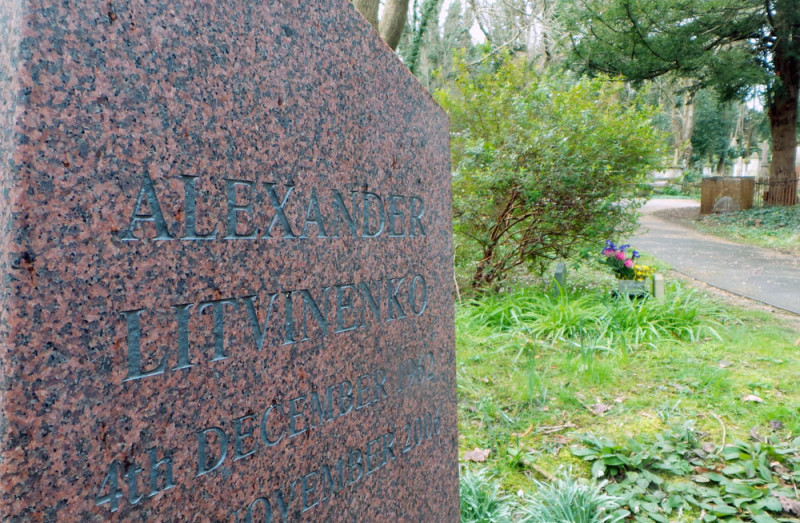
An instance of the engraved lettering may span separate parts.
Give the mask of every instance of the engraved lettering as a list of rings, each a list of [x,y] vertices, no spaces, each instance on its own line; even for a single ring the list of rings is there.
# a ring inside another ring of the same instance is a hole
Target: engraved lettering
[[[254,303],[256,296],[247,296],[242,299],[245,303],[253,334],[257,349],[260,352],[263,348],[264,343],[268,329],[272,312],[274,302],[279,293],[273,293],[268,295],[269,301],[267,308],[266,317],[262,328],[259,323],[257,312]]]
[[[425,236],[426,234],[422,224],[422,218],[424,214],[424,203],[422,199],[415,196],[409,197],[410,203],[410,211],[409,209],[410,218],[409,237]],[[419,228],[419,233],[415,232],[417,227]]]
[[[343,221],[349,229],[352,236],[357,237],[357,225],[350,212],[347,208],[343,200],[341,193],[337,190],[332,190],[333,200],[333,207],[334,211],[333,226],[333,238],[339,238],[339,224]],[[357,205],[356,201],[358,193],[353,191],[352,196],[352,207],[355,211]]]
[[[337,473],[335,477],[335,482],[328,465],[321,465],[324,480],[322,487],[322,501],[326,501],[328,498],[328,493],[330,493],[331,497],[341,491],[345,487],[344,466],[344,460],[340,457],[337,462],[335,469]]]
[[[169,233],[155,190],[153,182],[149,174],[144,173],[141,189],[138,194],[128,229],[121,235],[121,240],[126,241],[136,241],[140,240],[133,235],[134,231],[137,225],[141,223],[153,223],[156,229],[157,235],[154,240],[171,240],[175,239]],[[142,208],[145,198],[149,212],[145,213]]]
[[[164,492],[176,486],[173,479],[173,466],[171,457],[167,456],[158,461],[158,449],[154,447],[148,450],[149,460],[149,474],[150,492],[148,497],[153,497],[162,492]],[[158,488],[159,468],[164,466],[164,484],[163,488]]]
[[[301,429],[296,427],[296,419],[303,416],[302,408],[302,404],[306,397],[305,394],[289,401],[289,438],[293,437],[303,433],[307,430],[307,426]],[[301,406],[297,407],[299,403]]]
[[[254,415],[246,415],[242,417],[234,419],[234,433],[235,443],[234,447],[235,451],[234,456],[234,462],[246,457],[255,453],[257,449],[254,438],[254,427],[250,426],[246,432],[243,432],[243,422],[247,420],[254,421]],[[243,444],[245,439],[254,439],[251,449],[245,452],[243,449]]]
[[[255,510],[256,504],[260,502],[264,508],[264,522],[267,523],[271,522],[272,513],[272,509],[271,505],[267,499],[263,497],[260,497],[255,500],[248,506],[245,519],[246,523],[252,523],[253,519],[253,515]]]
[[[333,396],[335,385],[331,385],[326,391],[324,404],[320,403],[319,395],[316,391],[311,393],[311,405],[312,415],[310,428],[313,428],[333,420],[333,413],[334,405]],[[316,414],[316,422],[314,422],[313,414]]]
[[[215,470],[224,462],[227,454],[228,442],[228,438],[226,434],[221,428],[216,427],[212,427],[197,433],[198,441],[198,469],[196,477],[202,476]],[[207,454],[207,438],[210,433],[216,436],[218,450],[216,456]]]
[[[400,291],[400,288],[405,280],[405,276],[401,278],[391,279],[387,279],[386,283],[387,291],[387,321],[405,318],[406,316],[399,301],[397,296]],[[399,311],[399,315],[395,315],[395,309]]]
[[[190,362],[189,347],[188,325],[189,317],[189,312],[194,304],[182,304],[171,307],[175,310],[178,327],[177,333],[178,335],[178,364],[172,370],[179,370],[189,368],[195,365]]]
[[[352,284],[344,284],[342,285],[336,285],[336,332],[339,333],[353,330],[359,327],[359,323],[356,321],[349,325],[345,326],[344,313],[353,308],[353,302],[352,295],[347,295],[346,291],[355,291],[356,287]],[[362,310],[362,318],[363,316],[363,308]]]
[[[212,307],[213,325],[214,349],[214,356],[211,362],[222,360],[227,358],[224,351],[224,305],[231,305],[236,307],[236,301],[232,299],[223,299],[221,300],[214,300],[200,303],[199,313],[203,313],[207,308]]]
[[[140,331],[140,315],[143,309],[124,311],[122,313],[126,320],[127,330],[128,362],[128,374],[124,381],[125,382],[152,376],[163,374],[165,370],[167,361],[166,352],[160,362],[155,368],[148,370],[142,369],[140,340],[141,336]]]
[[[353,387],[350,381],[345,380],[339,384],[339,413],[337,417],[343,416],[353,410],[353,399],[352,395],[353,391]],[[344,392],[346,388],[348,392]]]
[[[138,480],[137,475],[143,471],[143,469],[137,467],[135,463],[130,463],[125,476],[128,486],[128,500],[131,505],[137,505],[143,496],[138,494]]]
[[[377,299],[374,297],[368,284],[364,282],[360,282],[358,285],[362,298],[362,302],[369,307],[373,314],[376,321],[380,324],[381,318],[381,314],[379,302],[380,302],[381,287],[382,287],[380,280],[378,283],[376,295]],[[366,307],[362,307],[361,320],[361,326],[362,328],[366,326],[366,319],[364,313]]]
[[[319,204],[316,190],[312,188],[311,195],[309,202],[301,235],[299,238],[304,239],[308,238],[308,228],[309,224],[313,224],[318,228],[317,238],[326,238],[328,237],[325,230],[325,221],[322,215]]]
[[[275,190],[276,183],[265,183],[268,190],[268,198],[275,213],[274,217],[262,238],[272,237],[272,232],[276,223],[280,223],[283,230],[282,238],[296,238],[296,237],[286,216],[284,209],[295,186],[288,185],[283,199],[280,199]]]
[[[409,290],[409,303],[414,314],[420,316],[427,307],[428,301],[427,284],[423,276],[417,274],[412,280]],[[417,294],[418,290],[422,294],[421,299],[422,303],[418,307],[417,302]],[[422,287],[420,291],[418,287]]]
[[[316,481],[318,481],[319,472],[313,471],[301,477],[302,487],[302,513],[304,513],[310,509],[315,507],[319,502],[319,498],[312,503],[309,503],[309,498],[316,490]]]
[[[217,237],[217,225],[210,233],[204,234],[198,233],[196,229],[196,181],[199,176],[189,175],[182,175],[181,177],[184,183],[185,202],[184,206],[185,210],[184,236],[180,239],[187,240],[215,240]]]
[[[279,435],[278,438],[273,440],[269,436],[267,432],[267,425],[269,414],[276,408],[283,415],[283,410],[281,404],[269,406],[262,416],[260,427],[260,434],[262,440],[267,447],[273,446],[277,444],[282,440],[284,434],[283,430]]]
[[[253,204],[250,197],[254,182],[246,180],[240,180],[224,178],[225,186],[227,210],[226,240],[243,239],[256,239],[258,236],[258,228],[245,221],[247,232],[241,233],[238,232],[239,219],[239,214],[244,214],[248,220],[252,220],[253,208]],[[246,187],[246,204],[237,204],[237,187]]]
[[[383,438],[383,435],[368,442],[366,446],[365,455],[366,474],[369,475],[383,467],[386,463],[385,453],[381,452],[382,447],[381,443]],[[373,458],[377,456],[380,460],[381,456],[382,458],[373,468],[372,464]],[[373,452],[373,443],[377,447]]]
[[[328,323],[327,319],[328,305],[328,295],[329,287],[324,287],[323,292],[322,301],[325,312],[322,312],[310,292],[306,289],[295,291],[301,295],[303,303],[303,337],[302,341],[310,339],[308,335],[308,312],[310,312],[321,329],[324,337],[328,332]]]
[[[376,194],[368,192],[363,192],[363,212],[362,233],[362,237],[369,238],[378,236],[383,232],[385,225],[385,212],[383,203],[380,197]],[[370,230],[371,202],[374,202],[377,207],[376,210],[376,215],[378,219],[377,229],[373,231]]]
[[[124,495],[118,485],[118,463],[116,459],[111,463],[97,495],[95,499],[96,506],[100,506],[107,503],[110,504],[111,512],[116,512],[119,508],[119,499]],[[108,487],[108,495],[103,493]]]
[[[401,205],[404,202],[405,198],[404,196],[391,194],[389,197],[389,237],[405,237],[402,222],[398,223],[397,219],[402,220],[404,215],[402,211],[398,209],[398,201]]]
[[[362,451],[357,448],[351,449],[348,455],[348,472],[347,481],[348,485],[352,485],[361,479],[364,473],[364,469],[362,455]]]
[[[364,374],[357,377],[356,381],[357,385],[357,391],[356,410],[360,410],[365,407],[371,403],[367,399],[369,395],[364,393],[370,388],[368,384],[364,384],[370,379],[370,374]]]
[[[298,480],[293,480],[290,486],[288,498],[284,499],[283,493],[280,489],[276,489],[274,492],[276,498],[279,506],[282,518],[284,522],[288,521],[289,513],[289,505],[291,501],[294,496],[296,484],[297,484]]]

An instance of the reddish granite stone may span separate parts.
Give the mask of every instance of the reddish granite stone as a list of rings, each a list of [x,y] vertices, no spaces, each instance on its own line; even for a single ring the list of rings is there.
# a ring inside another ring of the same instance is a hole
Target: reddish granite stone
[[[458,514],[448,130],[446,116],[346,0],[226,2],[9,0],[0,4],[0,266],[3,275],[0,338],[0,512],[5,520],[90,521],[108,520],[279,521],[283,519],[454,521]]]

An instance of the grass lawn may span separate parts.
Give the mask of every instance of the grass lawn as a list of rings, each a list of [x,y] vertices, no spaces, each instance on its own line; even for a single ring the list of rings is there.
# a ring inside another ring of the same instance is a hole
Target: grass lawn
[[[564,297],[552,298],[548,291],[529,289],[467,302],[458,307],[456,323],[460,447],[463,473],[480,472],[487,486],[494,480],[512,518],[540,521],[525,515],[525,506],[535,502],[535,493],[571,470],[570,476],[608,481],[600,490],[617,498],[618,516],[637,521],[794,521],[778,500],[798,500],[793,482],[800,478],[800,398],[800,333],[766,313],[728,308],[678,282],[669,282],[667,299],[634,301],[612,297],[609,281],[590,271],[570,275],[575,284]]]

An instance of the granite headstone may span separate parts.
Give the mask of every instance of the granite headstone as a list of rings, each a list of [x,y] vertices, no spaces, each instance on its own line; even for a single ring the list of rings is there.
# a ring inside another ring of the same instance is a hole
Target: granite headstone
[[[458,514],[450,178],[447,117],[347,0],[285,0],[206,2],[163,0],[10,0],[0,3],[0,219],[0,512],[3,520],[88,521],[115,520],[190,521],[456,521]]]

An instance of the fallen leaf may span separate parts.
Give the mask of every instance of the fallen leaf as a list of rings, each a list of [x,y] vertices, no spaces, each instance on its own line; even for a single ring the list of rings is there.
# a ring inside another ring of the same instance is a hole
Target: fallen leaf
[[[747,402],[751,402],[762,403],[763,399],[755,395],[749,394],[751,395],[742,396],[741,401]]]
[[[789,513],[793,515],[800,516],[800,503],[796,500],[782,496],[777,496],[778,500],[779,500],[784,511]]]
[[[800,338],[799,338],[795,341],[794,345],[796,346],[800,346]]]
[[[724,359],[723,359],[719,361],[718,366],[723,369],[729,367],[733,365],[733,363]]]
[[[777,420],[771,420],[769,423],[771,429],[774,430],[781,430],[784,428],[784,424],[781,422]]]
[[[763,439],[754,426],[750,431],[750,438],[754,441],[759,442],[763,441]]]
[[[706,442],[702,446],[702,450],[708,454],[714,453],[716,449],[716,447],[711,443]]]
[[[601,403],[597,403],[589,406],[587,408],[596,415],[601,416],[606,412],[610,410],[611,406]]]
[[[476,448],[472,451],[469,451],[464,454],[463,459],[467,461],[480,462],[485,462],[487,458],[491,451],[490,449],[484,449]]]
[[[770,463],[770,468],[780,475],[785,475],[790,473],[790,470],[781,463],[777,461],[774,461]]]
[[[686,393],[691,394],[693,393],[693,390],[689,387],[681,384],[673,383],[672,382],[671,386],[677,390],[682,393]]]
[[[625,396],[620,396],[622,397],[615,398],[614,401],[616,403],[620,403],[620,404],[625,400]]]
[[[489,384],[488,383],[491,381],[487,378],[485,377],[483,378],[482,379],[483,383]]]
[[[533,425],[530,425],[524,432],[520,433],[512,433],[511,435],[515,437],[524,437],[529,435],[533,430]]]

